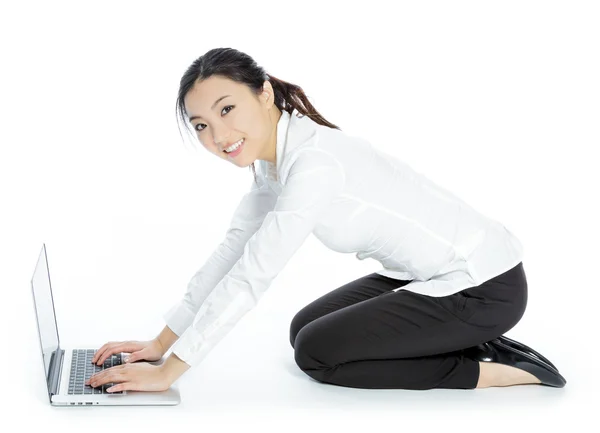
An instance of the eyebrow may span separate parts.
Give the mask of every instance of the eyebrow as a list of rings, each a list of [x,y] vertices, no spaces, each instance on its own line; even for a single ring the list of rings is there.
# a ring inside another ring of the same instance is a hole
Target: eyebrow
[[[232,95],[225,95],[223,96],[222,96],[215,101],[211,107],[211,110],[213,110],[216,105],[222,100],[227,97],[229,97]],[[193,116],[189,118],[190,123],[193,119],[201,118],[201,116]]]

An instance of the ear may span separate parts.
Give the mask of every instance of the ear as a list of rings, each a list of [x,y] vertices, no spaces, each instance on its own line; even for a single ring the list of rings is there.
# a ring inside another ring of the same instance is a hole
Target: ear
[[[266,80],[263,84],[263,91],[261,95],[261,96],[267,107],[268,109],[274,102],[274,91],[270,81]]]

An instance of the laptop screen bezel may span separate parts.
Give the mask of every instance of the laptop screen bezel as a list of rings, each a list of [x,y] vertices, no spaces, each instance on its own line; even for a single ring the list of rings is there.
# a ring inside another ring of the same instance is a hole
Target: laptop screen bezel
[[[35,315],[36,319],[40,348],[42,359],[42,364],[48,392],[48,396],[50,403],[52,400],[52,395],[57,393],[59,383],[61,367],[63,360],[64,352],[60,347],[60,340],[55,311],[46,249],[45,243],[43,243],[31,280],[31,285]],[[52,347],[51,352],[45,353],[43,340],[35,294],[34,281],[39,266],[45,266],[44,274],[47,278],[47,285],[49,292],[52,310],[52,314],[57,345]],[[46,370],[46,361],[47,357],[51,357],[48,366]]]

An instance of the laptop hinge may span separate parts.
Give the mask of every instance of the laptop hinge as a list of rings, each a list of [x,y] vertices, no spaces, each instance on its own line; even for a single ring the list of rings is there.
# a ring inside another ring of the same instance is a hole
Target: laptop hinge
[[[58,394],[58,389],[60,384],[60,380],[65,351],[58,347],[57,351],[54,353],[59,355],[57,356],[53,356],[50,366],[50,371],[49,384],[50,396]]]

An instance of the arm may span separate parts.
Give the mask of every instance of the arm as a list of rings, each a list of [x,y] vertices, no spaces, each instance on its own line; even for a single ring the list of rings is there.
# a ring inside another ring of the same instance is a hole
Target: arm
[[[179,336],[172,331],[169,326],[165,326],[161,333],[155,338],[159,343],[163,349],[164,353],[166,353],[179,337]]]
[[[267,214],[261,226],[244,246],[242,255],[227,274],[223,277],[205,300],[190,326],[185,331],[173,347],[173,353],[190,366],[197,365],[220,340],[233,328],[234,324],[256,305],[273,280],[284,267],[296,251],[301,246],[331,202],[343,191],[345,180],[344,171],[335,158],[324,152],[316,150],[300,153],[290,168],[290,173],[273,210]]]
[[[186,371],[191,367],[183,361],[173,353],[172,353],[164,363],[160,367],[166,380],[170,385],[174,382]]]
[[[237,207],[232,218],[224,240],[212,253],[205,264],[197,271],[188,284],[186,293],[163,317],[168,327],[178,338],[191,324],[202,303],[218,283],[238,260],[242,253],[245,244],[261,225],[267,212],[273,208],[277,197],[275,193],[271,190],[261,174],[257,178],[259,186],[253,180],[251,190],[244,195]],[[164,331],[161,340],[171,346],[177,338]]]

